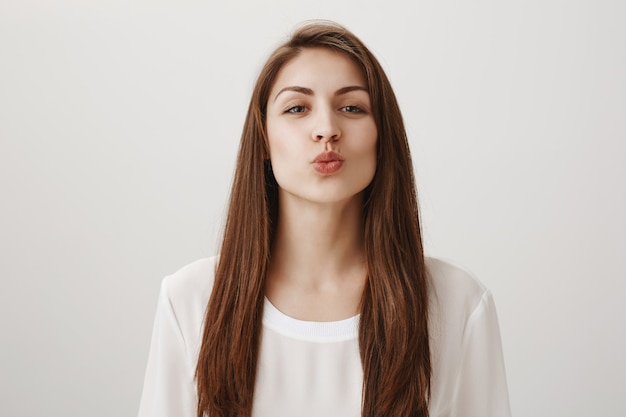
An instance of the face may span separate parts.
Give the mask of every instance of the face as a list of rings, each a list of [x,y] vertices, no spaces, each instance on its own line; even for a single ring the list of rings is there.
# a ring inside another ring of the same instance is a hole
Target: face
[[[366,81],[359,67],[343,54],[322,48],[307,48],[280,69],[270,93],[267,107],[266,126],[271,163],[282,197],[302,199],[319,203],[341,202],[359,197],[372,180],[376,169],[376,152],[377,130],[371,110],[371,105]]]

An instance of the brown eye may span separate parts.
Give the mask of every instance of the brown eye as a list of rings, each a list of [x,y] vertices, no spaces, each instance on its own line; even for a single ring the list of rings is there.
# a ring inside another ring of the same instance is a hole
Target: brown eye
[[[291,107],[284,112],[286,113],[301,113],[306,111],[306,110],[305,106],[299,105]]]
[[[341,110],[345,112],[352,113],[364,113],[365,111],[361,108],[357,106],[353,105],[350,105],[343,107]]]

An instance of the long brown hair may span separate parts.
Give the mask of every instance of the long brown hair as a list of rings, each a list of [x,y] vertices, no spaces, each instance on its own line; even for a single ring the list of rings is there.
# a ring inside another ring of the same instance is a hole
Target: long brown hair
[[[412,416],[427,417],[431,374],[428,328],[427,282],[420,230],[417,200],[410,152],[401,113],[389,81],[378,61],[357,37],[344,28],[331,22],[313,22],[301,27],[269,57],[256,82],[243,129],[219,262],[216,270],[213,290],[207,307],[203,337],[196,372],[198,396],[198,417],[249,417],[251,413],[262,322],[265,282],[271,255],[270,249],[278,214],[277,185],[269,165],[265,121],[268,97],[279,70],[305,48],[322,47],[343,53],[360,66],[366,78],[379,138],[377,142],[377,168],[374,178],[365,191],[363,223],[368,274],[362,297],[359,330],[359,343],[363,374],[362,416]]]

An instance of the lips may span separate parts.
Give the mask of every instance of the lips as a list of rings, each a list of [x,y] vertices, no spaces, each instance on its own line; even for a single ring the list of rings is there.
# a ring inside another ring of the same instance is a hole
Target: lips
[[[313,168],[319,173],[325,175],[330,175],[340,170],[344,163],[344,159],[341,155],[336,152],[332,151],[327,151],[319,154],[316,157],[312,162]]]

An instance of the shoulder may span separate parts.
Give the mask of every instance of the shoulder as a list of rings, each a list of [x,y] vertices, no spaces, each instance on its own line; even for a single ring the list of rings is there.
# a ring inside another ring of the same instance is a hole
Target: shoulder
[[[491,309],[493,302],[490,291],[482,282],[467,270],[451,262],[433,258],[426,258],[426,266],[429,288],[429,312],[432,333],[435,338],[439,336],[450,341],[461,337],[469,322],[476,319],[481,320],[486,310]]]
[[[508,403],[499,329],[495,307],[490,291],[473,274],[451,262],[438,259],[426,258],[426,265],[429,281],[429,335],[432,361],[431,398],[431,414],[457,415],[457,411],[464,415],[509,416]]]
[[[162,281],[161,288],[161,308],[169,311],[179,330],[191,355],[195,355],[199,347],[206,309],[212,290],[217,258],[212,257],[200,259],[185,266],[174,273],[165,277]]]
[[[456,264],[449,261],[440,259],[427,257],[425,260],[426,268],[429,280],[431,301],[444,306],[454,306],[468,310],[472,310],[478,306],[488,290],[472,273]]]
[[[216,265],[217,265],[217,257],[211,257],[197,260],[181,268],[172,274],[165,277],[162,282],[163,291],[175,306],[181,303],[187,304],[194,299],[206,299],[207,302],[212,288]]]

